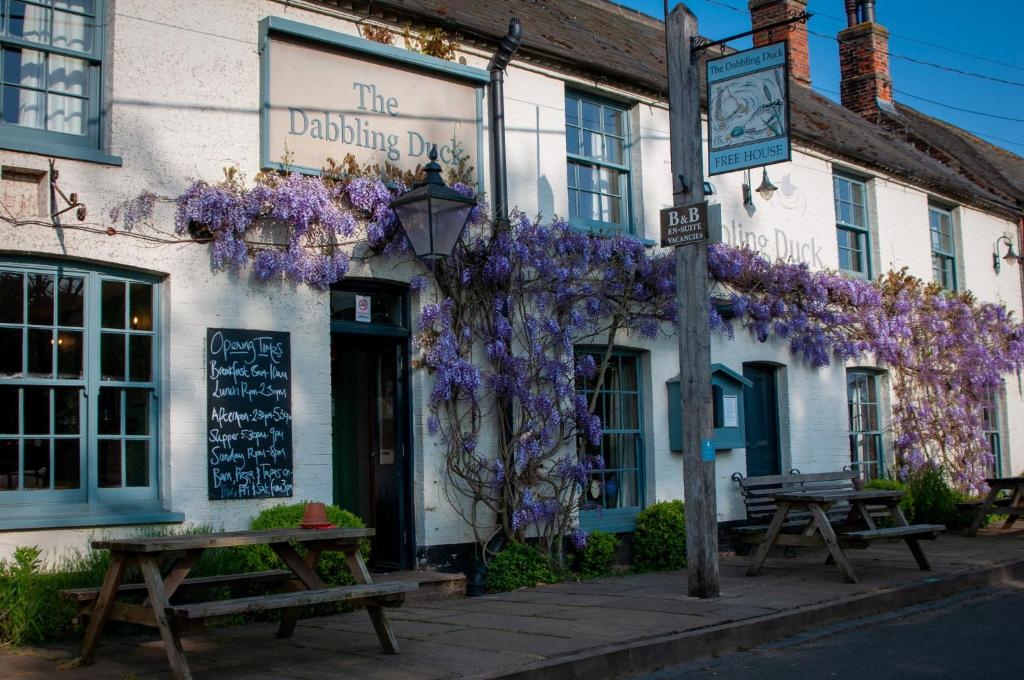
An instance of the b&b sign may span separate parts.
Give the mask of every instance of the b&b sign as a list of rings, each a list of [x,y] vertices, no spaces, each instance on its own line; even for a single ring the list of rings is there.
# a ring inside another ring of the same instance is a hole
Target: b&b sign
[[[661,247],[671,247],[685,245],[707,241],[709,232],[708,221],[708,202],[703,202],[664,209],[660,212],[661,222]]]

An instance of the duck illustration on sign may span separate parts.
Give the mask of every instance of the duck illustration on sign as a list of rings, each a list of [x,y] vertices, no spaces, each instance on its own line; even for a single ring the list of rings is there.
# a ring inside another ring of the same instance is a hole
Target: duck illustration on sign
[[[785,161],[790,159],[786,43],[775,43],[707,61],[708,103],[709,174],[713,175]]]

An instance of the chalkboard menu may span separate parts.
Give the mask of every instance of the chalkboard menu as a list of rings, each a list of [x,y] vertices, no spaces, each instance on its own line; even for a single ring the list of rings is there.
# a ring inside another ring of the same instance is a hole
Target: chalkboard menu
[[[208,487],[210,500],[288,497],[293,494],[292,424],[290,374],[290,340],[289,333],[232,329],[207,329],[206,348],[208,435]]]

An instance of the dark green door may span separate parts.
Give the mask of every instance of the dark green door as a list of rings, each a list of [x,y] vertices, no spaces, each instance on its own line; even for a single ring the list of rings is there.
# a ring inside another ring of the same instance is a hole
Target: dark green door
[[[776,367],[758,364],[744,364],[743,375],[753,383],[752,387],[744,387],[747,476],[758,476],[780,474],[780,454],[776,373]]]
[[[406,344],[404,339],[334,334],[332,338],[333,429],[334,434],[333,471],[334,503],[358,515],[376,531],[371,556],[371,564],[377,569],[399,569],[407,566],[407,527],[404,521],[403,483],[406,460],[405,376]]]

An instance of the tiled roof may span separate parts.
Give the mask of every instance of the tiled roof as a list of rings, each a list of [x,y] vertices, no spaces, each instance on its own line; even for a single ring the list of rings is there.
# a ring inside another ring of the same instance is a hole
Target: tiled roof
[[[524,29],[523,46],[517,58],[550,66],[595,81],[656,97],[665,97],[667,90],[664,29],[662,21],[605,0],[317,0],[321,2],[397,24],[440,25],[455,33],[460,41],[491,47],[505,34],[510,18],[519,17]],[[885,172],[932,191],[1006,214],[1024,215],[1024,158],[987,143],[966,132],[900,104],[884,129],[805,87],[792,87],[792,126],[794,138],[803,146],[812,147]]]

